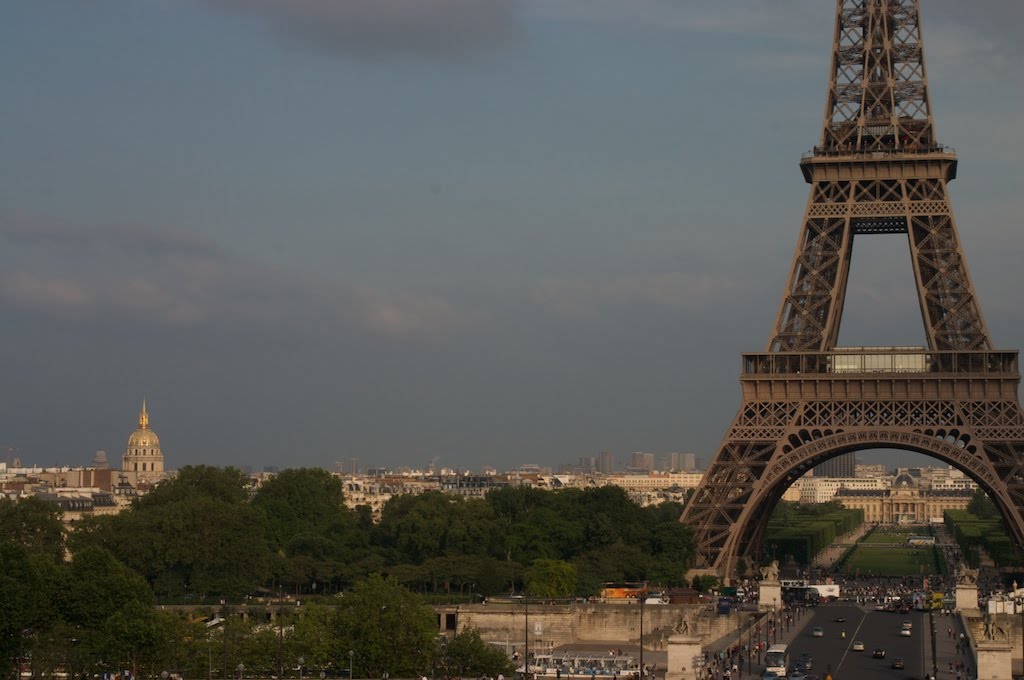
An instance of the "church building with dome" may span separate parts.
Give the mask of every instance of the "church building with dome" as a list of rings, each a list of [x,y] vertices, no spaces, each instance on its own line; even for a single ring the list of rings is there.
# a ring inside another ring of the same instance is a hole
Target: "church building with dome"
[[[121,469],[123,477],[133,485],[154,483],[164,478],[164,459],[158,437],[149,426],[149,416],[144,399],[139,416],[138,427],[130,436],[122,461]]]

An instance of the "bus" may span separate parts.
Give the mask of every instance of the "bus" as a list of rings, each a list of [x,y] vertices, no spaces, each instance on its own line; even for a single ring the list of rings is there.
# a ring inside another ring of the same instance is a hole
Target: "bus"
[[[813,584],[808,586],[808,588],[814,589],[818,594],[820,602],[826,602],[838,600],[840,596],[840,586],[837,584]]]
[[[821,599],[818,589],[812,586],[803,585],[801,586],[785,586],[781,588],[782,602],[788,606],[794,606],[813,607],[818,605]]]
[[[608,600],[618,600],[637,599],[646,595],[647,591],[647,582],[623,582],[613,583],[607,582],[603,584],[601,592],[601,597]]]
[[[764,660],[766,671],[775,672],[781,679],[787,676],[789,664],[789,658],[787,645],[783,644],[773,644],[767,649]]]

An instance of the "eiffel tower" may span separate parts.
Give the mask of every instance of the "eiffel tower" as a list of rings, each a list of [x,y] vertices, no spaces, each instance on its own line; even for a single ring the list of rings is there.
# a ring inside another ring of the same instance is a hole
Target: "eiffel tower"
[[[958,171],[955,152],[937,143],[927,83],[918,0],[837,0],[831,71],[820,143],[799,162],[803,177],[811,187],[800,237],[773,334],[765,352],[742,355],[742,404],[681,520],[694,528],[697,554],[693,573],[715,573],[727,580],[737,575],[737,561],[757,562],[769,514],[791,483],[825,460],[858,450],[877,448],[908,450],[937,458],[965,472],[993,499],[1018,546],[1024,543],[1024,417],[1018,399],[1018,352],[993,349],[961,247],[946,187]],[[855,236],[907,234],[928,347],[837,347],[837,343]]]

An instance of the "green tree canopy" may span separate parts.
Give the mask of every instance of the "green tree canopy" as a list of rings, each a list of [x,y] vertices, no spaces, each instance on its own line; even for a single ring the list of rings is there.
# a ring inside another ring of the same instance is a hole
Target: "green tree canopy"
[[[34,553],[46,555],[58,564],[64,557],[64,532],[61,509],[55,504],[33,497],[28,497],[17,500],[0,498],[0,540],[11,541],[24,546]]]
[[[184,468],[177,479],[162,484],[118,515],[94,518],[83,522],[71,537],[71,546],[74,553],[89,546],[102,547],[144,577],[159,596],[182,596],[187,588],[191,593],[236,597],[251,593],[268,580],[271,555],[265,536],[265,517],[249,504],[244,489],[246,481],[238,470],[201,466]]]
[[[13,670],[17,658],[30,649],[33,641],[32,633],[47,629],[55,619],[55,603],[62,586],[60,568],[45,554],[32,553],[25,545],[12,541],[0,541],[0,672]]]
[[[253,506],[262,511],[266,519],[267,537],[274,549],[281,549],[298,536],[310,535],[327,536],[341,532],[350,533],[355,532],[355,522],[352,512],[345,507],[341,480],[324,470],[315,468],[285,469],[263,484],[253,499]]]
[[[495,677],[500,674],[511,676],[514,672],[514,665],[503,650],[482,640],[478,630],[470,627],[460,632],[447,644],[442,645],[441,654],[441,668],[445,678],[480,677]]]
[[[421,598],[403,587],[394,579],[385,579],[375,574],[360,583],[342,598],[335,620],[335,659],[348,659],[348,649],[354,652],[354,672],[357,677],[381,677],[385,672],[394,677],[419,677],[430,669],[436,654],[436,624],[434,611]]]
[[[533,596],[544,598],[563,598],[573,596],[577,591],[577,572],[575,566],[570,563],[561,560],[537,559],[526,572],[525,581],[527,593]]]

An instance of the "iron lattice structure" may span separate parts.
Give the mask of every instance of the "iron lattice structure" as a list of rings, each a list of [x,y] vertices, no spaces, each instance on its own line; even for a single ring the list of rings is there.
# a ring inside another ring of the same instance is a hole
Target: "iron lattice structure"
[[[743,355],[742,405],[681,520],[695,528],[698,570],[713,570],[727,578],[734,577],[738,558],[756,562],[769,514],[788,486],[818,463],[841,454],[868,448],[901,448],[936,457],[968,473],[994,500],[1018,544],[1024,544],[1024,418],[1018,401],[1018,352],[993,350],[965,261],[947,191],[957,169],[956,153],[936,142],[921,35],[919,0],[838,0],[826,110],[819,144],[800,161],[802,172],[811,189],[795,257],[767,352]],[[838,348],[837,344],[855,236],[907,233],[928,348]]]

